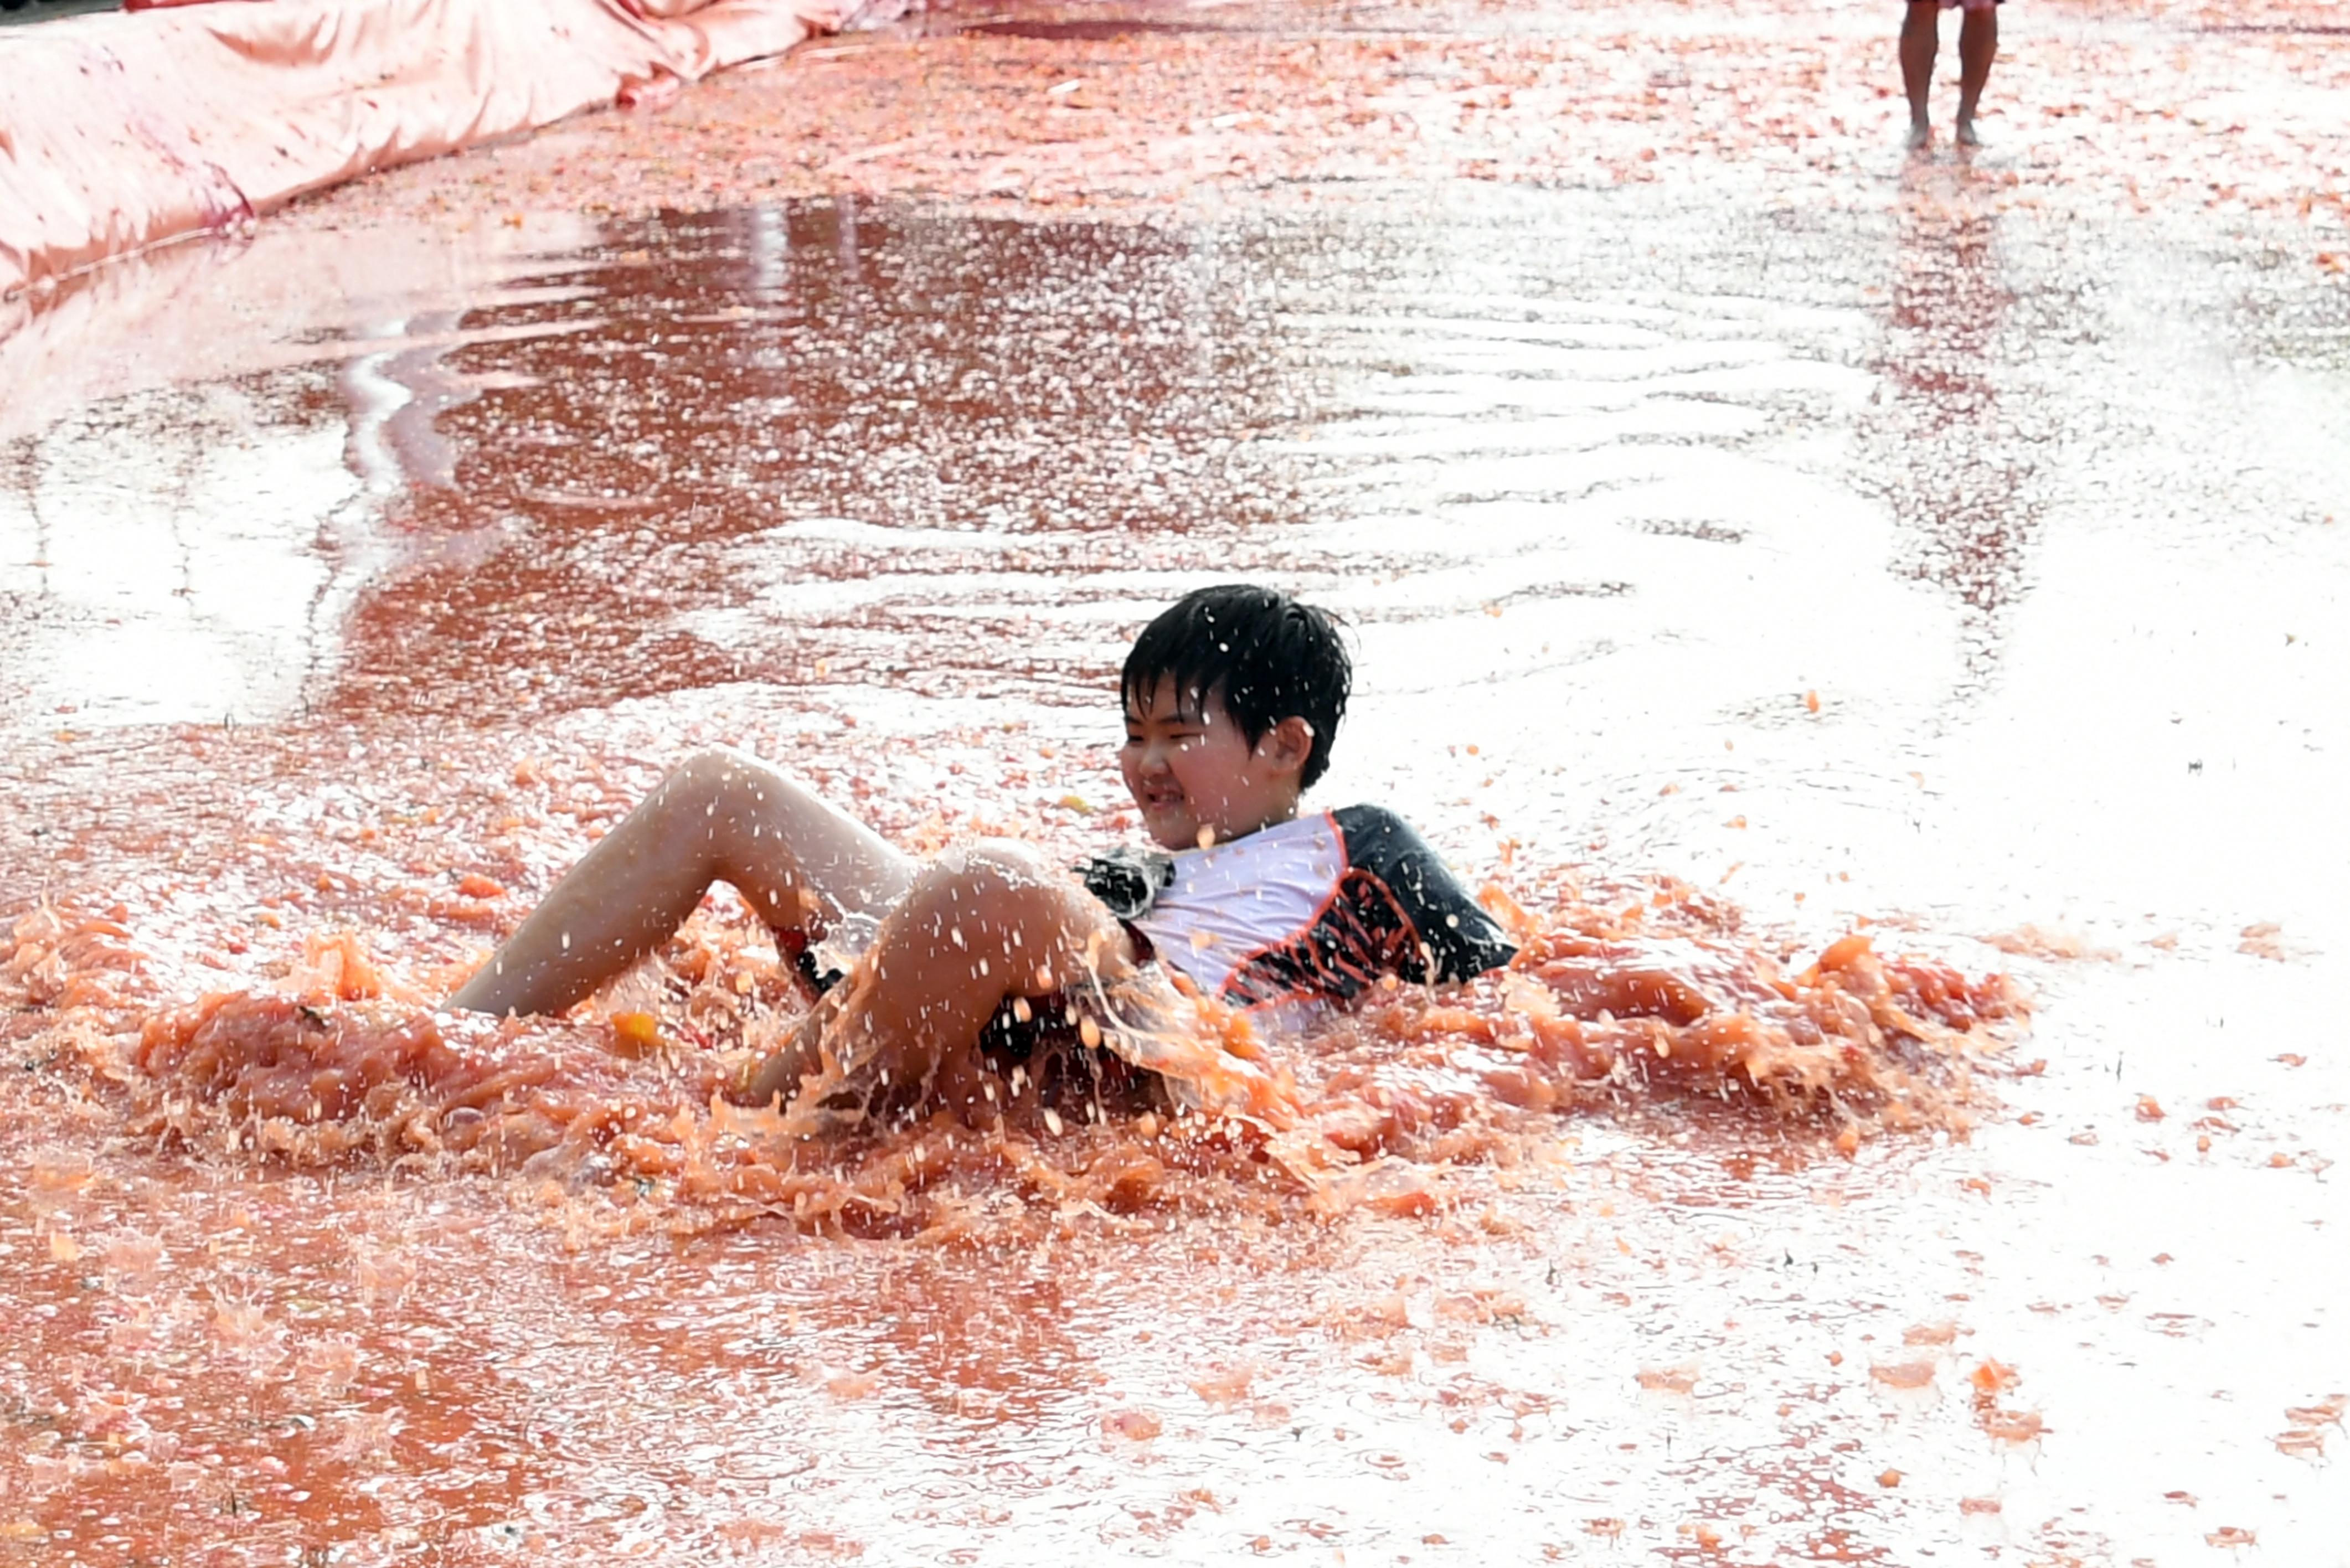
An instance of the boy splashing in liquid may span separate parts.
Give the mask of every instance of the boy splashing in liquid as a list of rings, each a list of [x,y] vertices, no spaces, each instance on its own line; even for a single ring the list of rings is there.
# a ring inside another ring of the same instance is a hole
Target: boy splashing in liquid
[[[961,1107],[977,1102],[984,1085],[941,1079],[988,1057],[1023,1059],[1055,1019],[1084,1020],[1087,1044],[1101,1038],[1137,1066],[1154,1066],[1153,1037],[1180,1032],[1191,1011],[1176,981],[1280,1030],[1390,975],[1418,982],[1458,981],[1509,961],[1514,950],[1409,826],[1373,805],[1300,816],[1300,796],[1323,775],[1349,692],[1352,669],[1331,617],[1264,587],[1228,585],[1191,593],[1149,624],[1126,659],[1121,684],[1126,727],[1120,770],[1156,850],[1116,849],[1066,873],[1018,841],[980,840],[920,865],[782,772],[734,751],[711,750],[687,760],[565,877],[450,1004],[494,1014],[565,1011],[671,937],[715,880],[733,884],[795,958],[819,999],[792,1043],[753,1066],[732,1093],[750,1105],[850,1096],[934,1094]],[[859,929],[872,933],[845,975],[821,971],[810,944],[838,952]],[[1253,1097],[1243,1081],[1223,1096],[1243,1106]]]

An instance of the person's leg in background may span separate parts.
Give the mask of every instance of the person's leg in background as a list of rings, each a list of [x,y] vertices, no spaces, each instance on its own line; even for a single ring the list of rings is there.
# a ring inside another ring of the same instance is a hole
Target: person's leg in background
[[[1908,0],[1900,38],[1899,51],[1904,84],[1912,115],[1907,143],[1913,151],[1926,147],[1931,141],[1929,99],[1938,48],[1939,5],[1936,0]]]
[[[1998,11],[1995,4],[1970,5],[1963,10],[1959,47],[1961,65],[1961,93],[1956,123],[1955,139],[1962,146],[1980,146],[1980,138],[1975,128],[1976,109],[1990,74],[1998,48]]]

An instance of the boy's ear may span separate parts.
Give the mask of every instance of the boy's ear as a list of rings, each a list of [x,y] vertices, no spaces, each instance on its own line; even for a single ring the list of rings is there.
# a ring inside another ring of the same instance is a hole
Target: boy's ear
[[[1302,772],[1310,754],[1314,740],[1313,727],[1301,716],[1292,715],[1278,722],[1261,740],[1256,750],[1266,761],[1284,772]]]

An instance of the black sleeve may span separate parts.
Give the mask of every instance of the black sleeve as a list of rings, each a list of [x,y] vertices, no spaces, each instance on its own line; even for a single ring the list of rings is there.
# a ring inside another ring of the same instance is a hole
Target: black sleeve
[[[1134,920],[1148,912],[1159,894],[1173,878],[1173,859],[1163,853],[1119,846],[1077,863],[1073,869],[1094,897],[1121,920]]]
[[[1496,922],[1466,892],[1434,851],[1406,822],[1382,807],[1357,805],[1332,813],[1345,843],[1349,867],[1381,884],[1417,934],[1397,968],[1401,978],[1418,982],[1462,981],[1507,964],[1517,950]]]

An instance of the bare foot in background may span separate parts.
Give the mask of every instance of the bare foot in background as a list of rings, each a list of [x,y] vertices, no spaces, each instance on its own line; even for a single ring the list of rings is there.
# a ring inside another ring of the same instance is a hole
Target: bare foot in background
[[[1954,140],[1963,148],[1981,145],[1975,125],[1977,107],[1997,53],[1998,31],[1996,0],[1908,0],[1898,44],[1905,92],[1912,113],[1907,145],[1914,152],[1930,145],[1930,95],[1937,54],[1939,11],[1950,7],[1962,10],[1959,47],[1960,61],[1960,95]]]

